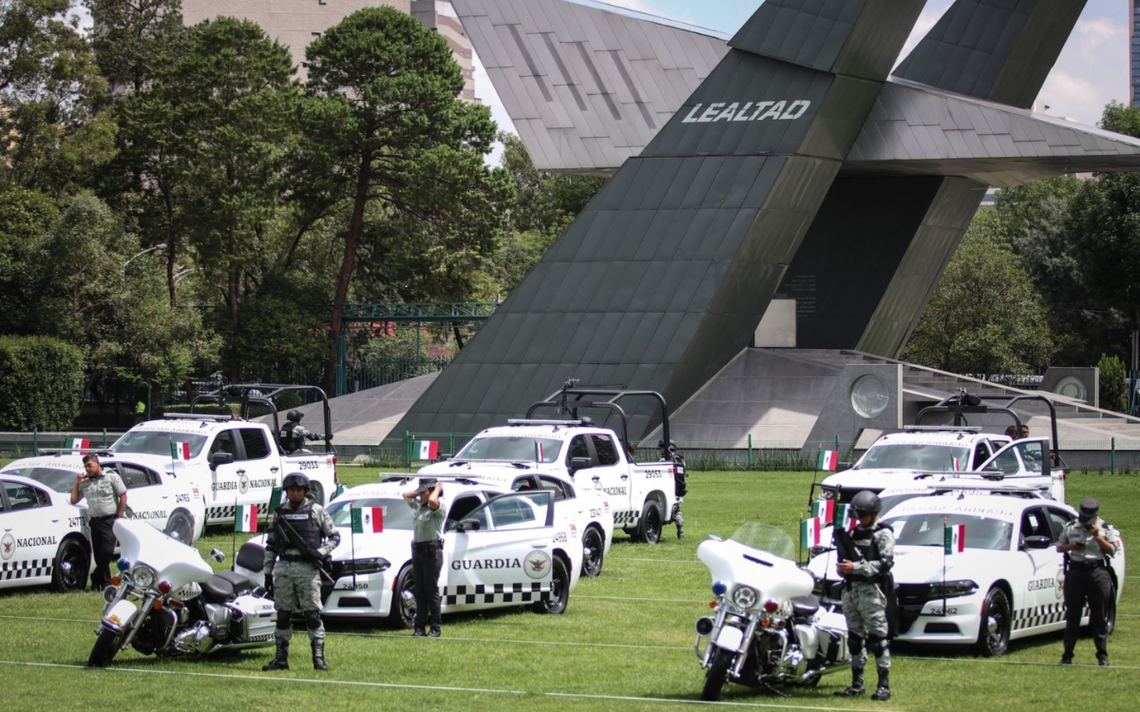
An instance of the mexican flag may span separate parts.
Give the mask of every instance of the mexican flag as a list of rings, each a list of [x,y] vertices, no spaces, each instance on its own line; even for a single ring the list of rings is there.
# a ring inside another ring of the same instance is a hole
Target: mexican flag
[[[90,448],[90,440],[88,439],[75,437],[67,439],[66,449],[73,450],[86,450]]]
[[[269,515],[273,515],[274,513],[282,503],[284,496],[283,488],[279,486],[272,487],[270,498],[268,505],[268,511]]]
[[[418,456],[416,459],[421,460],[434,461],[438,455],[438,441],[416,441],[415,446]]]
[[[838,456],[838,451],[820,450],[818,458],[817,469],[823,471],[835,471],[837,466]]]
[[[851,532],[858,524],[858,520],[853,516],[850,504],[837,504],[833,524]]]
[[[835,501],[831,499],[820,499],[812,503],[812,508],[811,515],[816,518],[820,518],[823,524],[831,524],[834,522],[835,508]]]
[[[235,525],[235,531],[239,532],[252,533],[257,531],[258,505],[240,505],[236,508]]]
[[[190,444],[187,442],[171,442],[171,456],[176,460],[190,460]]]
[[[383,507],[362,507],[351,509],[351,525],[353,533],[379,533],[383,531]]]
[[[955,525],[947,525],[944,530],[945,534],[944,542],[946,554],[954,554],[964,552],[965,546],[965,524],[959,524]]]
[[[823,523],[820,517],[814,517],[801,522],[801,549],[809,549],[819,545],[821,540],[821,531],[823,527]]]

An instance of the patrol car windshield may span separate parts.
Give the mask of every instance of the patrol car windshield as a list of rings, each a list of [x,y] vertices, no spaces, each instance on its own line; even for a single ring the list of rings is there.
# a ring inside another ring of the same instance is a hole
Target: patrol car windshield
[[[455,455],[454,460],[473,461],[495,461],[552,463],[557,462],[562,443],[557,439],[526,437],[485,437],[472,440]]]
[[[413,522],[412,517],[413,511],[402,498],[367,498],[352,500],[340,500],[329,504],[327,510],[335,525],[339,527],[352,527],[352,509],[372,509],[367,513],[370,521],[374,518],[375,508],[380,508],[380,523],[360,527],[369,533],[387,530],[411,530]]]
[[[39,467],[24,467],[4,470],[4,474],[13,474],[29,478],[38,482],[57,492],[65,493],[69,492],[76,479],[78,471]]]
[[[185,442],[189,444],[189,457],[193,458],[199,455],[207,439],[205,435],[159,431],[143,431],[139,430],[126,433],[112,445],[111,450],[118,453],[137,453],[173,457],[175,443]]]
[[[876,469],[900,469],[924,471],[963,471],[968,465],[970,451],[969,447],[962,447],[922,444],[885,444],[870,448],[863,459],[853,469],[859,470]]]
[[[897,545],[940,547],[945,547],[947,526],[965,524],[965,548],[1001,551],[1009,551],[1012,539],[1013,525],[1008,521],[972,515],[923,513],[891,517],[883,521],[893,529]]]

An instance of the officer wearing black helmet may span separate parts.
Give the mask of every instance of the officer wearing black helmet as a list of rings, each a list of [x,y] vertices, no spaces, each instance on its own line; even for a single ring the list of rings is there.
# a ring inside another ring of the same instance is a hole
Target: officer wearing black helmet
[[[313,667],[317,670],[329,670],[324,655],[325,632],[321,618],[321,572],[317,567],[329,563],[331,553],[340,542],[340,535],[328,513],[308,495],[310,478],[299,472],[285,475],[282,483],[288,499],[276,511],[267,536],[263,569],[266,585],[274,597],[277,616],[275,636],[276,656],[263,670],[288,670],[289,643],[292,635],[292,613],[299,611],[303,613],[311,644]]]
[[[672,518],[677,528],[677,539],[683,538],[683,527],[684,521],[681,507],[684,496],[687,492],[685,463],[683,455],[677,450],[676,443],[671,439],[666,446],[665,440],[659,440],[658,445],[661,462],[671,462],[673,466],[673,471],[676,500],[672,512]]]
[[[310,432],[300,424],[304,414],[294,408],[287,413],[287,422],[282,428],[279,434],[282,449],[288,454],[292,454],[303,449],[305,440],[315,441],[321,438],[320,434]]]
[[[849,541],[853,546],[849,558],[841,558],[837,565],[838,573],[844,577],[842,604],[848,627],[848,643],[852,661],[852,683],[847,689],[834,693],[839,696],[865,695],[864,672],[869,652],[875,655],[878,678],[878,686],[871,699],[879,701],[889,700],[891,696],[889,681],[890,660],[887,612],[888,596],[892,595],[893,581],[890,575],[894,556],[894,536],[890,527],[878,522],[881,503],[877,495],[867,490],[855,495],[850,504],[853,515],[858,521],[858,525],[850,535]]]
[[[1112,584],[1108,569],[1108,559],[1116,554],[1116,534],[1114,528],[1099,518],[1099,500],[1091,497],[1081,500],[1078,518],[1067,523],[1061,532],[1056,550],[1065,554],[1066,568],[1064,583],[1064,601],[1066,609],[1066,625],[1064,633],[1064,649],[1060,664],[1069,666],[1072,662],[1082,614],[1086,601],[1089,609],[1089,618],[1098,664],[1108,667],[1106,606],[1112,593]]]

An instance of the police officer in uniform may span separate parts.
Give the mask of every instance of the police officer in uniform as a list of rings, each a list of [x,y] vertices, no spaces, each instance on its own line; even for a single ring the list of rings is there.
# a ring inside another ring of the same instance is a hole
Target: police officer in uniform
[[[659,440],[658,445],[661,461],[673,463],[673,469],[676,501],[673,508],[672,518],[676,525],[678,539],[683,538],[683,527],[684,521],[681,509],[683,498],[687,491],[685,462],[682,454],[677,451],[675,441],[669,440],[667,447],[664,440]]]
[[[1108,569],[1108,558],[1114,556],[1116,549],[1112,526],[1099,519],[1099,500],[1090,497],[1081,500],[1078,518],[1066,524],[1058,540],[1057,551],[1066,554],[1066,573],[1064,583],[1064,601],[1066,608],[1066,625],[1064,633],[1064,648],[1060,665],[1072,664],[1082,612],[1087,599],[1089,615],[1098,664],[1108,667],[1106,606],[1112,593],[1112,584]]]
[[[849,631],[848,644],[852,659],[852,683],[847,689],[834,693],[839,696],[865,695],[864,672],[869,652],[875,655],[878,678],[878,686],[871,699],[879,701],[889,700],[891,696],[889,681],[890,662],[887,611],[888,596],[892,593],[892,579],[889,574],[894,558],[894,537],[891,528],[877,522],[882,503],[876,494],[866,491],[856,494],[850,505],[859,524],[849,536],[856,553],[853,559],[841,558],[837,566],[838,573],[845,578],[841,599]]]
[[[85,472],[74,481],[70,494],[70,502],[75,505],[82,499],[87,499],[89,524],[95,566],[91,574],[92,590],[101,590],[110,584],[109,567],[113,557],[116,539],[113,529],[114,521],[123,516],[127,503],[127,490],[118,473],[104,473],[97,455],[89,454],[82,458]]]
[[[412,577],[416,607],[413,636],[438,638],[441,634],[441,606],[438,581],[442,566],[443,532],[447,517],[447,508],[439,501],[443,490],[442,485],[434,478],[424,477],[419,479],[417,488],[404,493],[403,497],[413,511]],[[430,630],[425,633],[425,629],[430,623]]]
[[[288,500],[277,509],[267,536],[263,569],[266,585],[274,597],[277,616],[276,634],[276,656],[263,670],[288,670],[289,641],[292,635],[292,613],[298,611],[303,612],[311,644],[313,665],[315,670],[328,670],[324,655],[325,632],[321,618],[321,573],[317,566],[328,562],[332,551],[340,543],[340,535],[328,513],[308,495],[310,484],[307,476],[299,472],[286,475],[282,482]]]
[[[300,422],[304,415],[298,410],[294,409],[289,411],[287,415],[287,421],[280,432],[281,445],[287,455],[303,449],[305,440],[315,441],[321,438],[320,434],[311,432],[302,426]]]

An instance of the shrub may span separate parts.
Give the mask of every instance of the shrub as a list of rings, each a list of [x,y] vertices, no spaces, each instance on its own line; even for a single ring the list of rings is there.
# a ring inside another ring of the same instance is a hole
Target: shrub
[[[1103,354],[1098,362],[1100,386],[1100,406],[1106,409],[1125,413],[1127,409],[1127,399],[1125,369],[1124,364],[1118,356],[1108,356]]]
[[[47,430],[68,430],[79,414],[84,379],[84,362],[82,354],[77,347],[57,339],[37,336],[33,337],[0,337],[0,429],[16,431]]]

